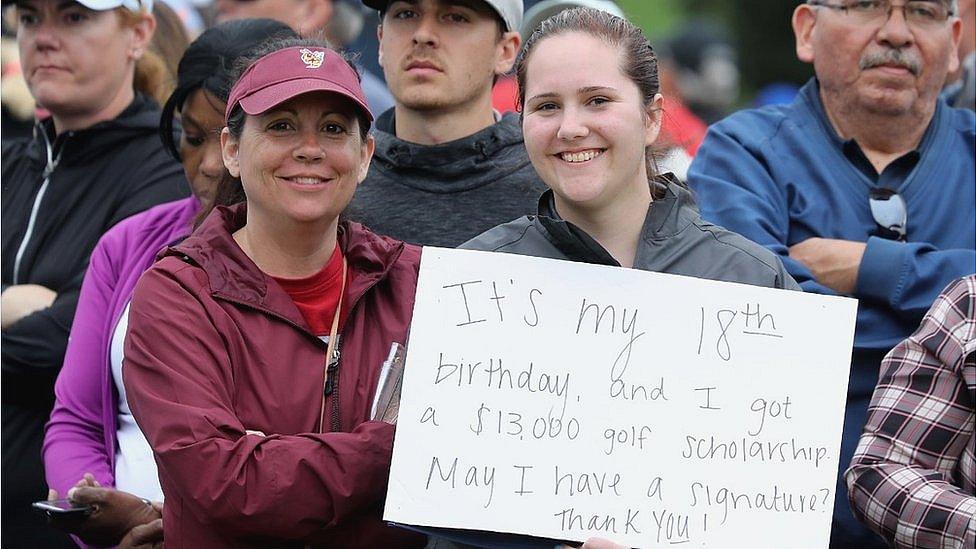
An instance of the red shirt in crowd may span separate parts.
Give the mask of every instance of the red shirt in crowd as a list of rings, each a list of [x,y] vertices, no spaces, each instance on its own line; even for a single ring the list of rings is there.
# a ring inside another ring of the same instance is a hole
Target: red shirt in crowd
[[[290,278],[272,277],[292,299],[314,334],[318,336],[326,336],[330,333],[342,286],[340,282],[342,270],[343,253],[337,245],[328,262],[320,271],[306,278]],[[348,303],[344,303],[340,316],[340,327],[342,326],[348,313]],[[346,285],[351,285],[353,271],[348,269]]]

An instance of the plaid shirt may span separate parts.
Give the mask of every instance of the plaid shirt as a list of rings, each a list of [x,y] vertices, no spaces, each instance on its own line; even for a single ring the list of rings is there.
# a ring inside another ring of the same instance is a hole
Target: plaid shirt
[[[854,514],[896,548],[975,548],[976,544],[976,437],[974,433],[974,412],[976,408],[976,274],[951,283],[936,300],[916,332],[893,349],[882,362],[880,379],[874,392],[866,425],[850,467],[845,475]]]

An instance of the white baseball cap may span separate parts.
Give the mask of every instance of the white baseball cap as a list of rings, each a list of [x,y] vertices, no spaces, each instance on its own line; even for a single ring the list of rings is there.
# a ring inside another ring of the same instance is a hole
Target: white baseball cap
[[[75,0],[76,2],[89,9],[96,11],[102,11],[111,10],[120,7],[124,7],[129,10],[137,13],[141,11],[152,12],[153,4],[153,0]]]
[[[581,7],[587,7],[603,11],[625,19],[625,14],[617,4],[611,0],[543,0],[529,9],[525,14],[520,33],[523,39],[527,39],[539,24],[546,19],[566,9]]]
[[[480,0],[495,10],[504,22],[506,26],[506,31],[518,31],[522,25],[524,9],[523,0]],[[392,0],[362,0],[365,5],[382,12]]]

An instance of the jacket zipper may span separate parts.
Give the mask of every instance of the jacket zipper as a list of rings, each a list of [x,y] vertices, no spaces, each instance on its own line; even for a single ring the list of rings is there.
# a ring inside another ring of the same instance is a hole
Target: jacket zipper
[[[337,336],[337,340],[334,353],[335,357],[325,357],[329,362],[327,368],[327,376],[326,384],[323,396],[323,406],[324,404],[324,399],[331,394],[333,394],[331,416],[331,432],[339,432],[341,427],[339,400],[339,386],[341,354],[342,335],[340,332]],[[358,303],[361,297],[365,295],[384,278],[379,276],[376,280],[372,281],[356,299],[351,302],[348,310],[352,311]],[[394,263],[398,258],[399,254],[393,258]]]
[[[257,311],[280,320],[296,329],[313,337],[321,345],[323,341],[298,324],[273,311],[220,294],[214,294],[214,297],[249,309]],[[323,397],[322,407],[327,395],[332,391],[338,387],[334,385],[331,376],[327,381]],[[331,373],[338,367],[338,360],[332,362],[326,356],[326,370]],[[337,340],[335,354],[337,358],[339,354],[339,345],[341,341],[341,334],[337,334]],[[193,262],[186,254],[180,256],[187,262]],[[335,423],[335,418],[336,412],[333,410],[333,426]],[[324,425],[319,425],[320,429],[324,428]]]
[[[42,131],[46,147],[47,162],[43,174],[43,181],[34,199],[25,234],[16,254],[13,272],[12,283],[15,285],[20,283],[20,273],[22,260],[33,234],[41,202],[49,185],[51,175],[56,168],[60,160],[63,147],[55,158],[53,154],[53,148],[46,131]]]
[[[339,405],[339,364],[341,357],[341,349],[342,339],[341,334],[337,334],[336,341],[332,357],[327,357],[326,376],[326,381],[323,393],[323,408],[325,403],[325,398],[331,395],[333,395],[331,415],[331,432],[337,432],[340,428]],[[319,427],[324,432],[324,424]]]
[[[340,420],[340,408],[339,406],[340,394],[338,390],[339,384],[339,377],[338,360],[336,363],[336,368],[333,374],[335,392],[334,392],[332,404],[332,421],[331,432],[339,432],[341,427]]]
[[[332,432],[339,432],[340,424],[338,389],[339,389],[339,367],[342,336],[341,331],[337,336],[335,355],[335,360],[331,362],[330,357],[326,357],[329,376],[323,396],[323,403],[329,391],[334,393],[332,407],[331,422]],[[302,327],[281,315],[273,311],[220,294],[213,294],[216,298],[263,313],[278,319],[314,338],[322,345],[322,340],[312,334]],[[350,313],[358,304],[359,300],[378,284],[385,277],[381,276],[370,282],[358,297],[350,303],[349,308]],[[190,256],[177,252],[184,261],[196,264]],[[399,253],[391,259],[391,263],[396,261],[399,257]]]
[[[331,414],[331,432],[338,432],[340,427],[340,419],[338,403],[338,377],[338,368],[341,351],[341,333],[338,333],[334,359],[326,358],[327,363],[326,368],[328,377],[323,395],[323,405],[326,397],[334,392]],[[261,312],[280,320],[304,333],[309,334],[322,344],[322,340],[312,334],[302,327],[288,319],[268,309],[260,307],[219,294],[215,294],[219,299]],[[365,289],[364,294],[370,290],[379,281],[379,279]],[[358,302],[358,298],[349,309],[351,310]],[[324,430],[324,425],[319,426]]]

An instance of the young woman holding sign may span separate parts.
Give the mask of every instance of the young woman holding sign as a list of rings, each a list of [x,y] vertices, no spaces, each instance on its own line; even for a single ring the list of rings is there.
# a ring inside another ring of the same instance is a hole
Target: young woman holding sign
[[[155,453],[166,503],[162,514],[167,547],[268,547],[322,545],[333,547],[422,547],[425,537],[384,524],[380,515],[391,463],[394,425],[371,419],[371,409],[383,361],[404,341],[412,313],[421,250],[338,219],[365,175],[375,146],[368,132],[372,119],[355,69],[337,53],[314,40],[289,39],[273,42],[241,63],[245,69],[230,92],[221,139],[223,162],[246,196],[244,203],[215,209],[188,239],[161,252],[162,258],[144,275],[133,293],[125,351],[124,382],[131,410]]]
[[[540,198],[538,215],[523,217],[485,232],[461,247],[626,267],[780,288],[798,288],[773,254],[742,237],[701,220],[690,191],[670,174],[657,174],[652,149],[660,129],[662,116],[657,63],[654,51],[641,30],[624,19],[595,9],[577,8],[561,12],[543,22],[527,40],[516,63],[525,144],[532,163],[550,190]]]
[[[550,190],[541,197],[537,216],[526,216],[483,233],[461,247],[626,267],[780,288],[798,288],[774,254],[740,236],[701,220],[690,191],[670,174],[656,174],[652,148],[661,126],[661,106],[656,55],[643,33],[626,20],[598,10],[579,8],[561,12],[543,22],[526,41],[516,64],[525,145],[534,166]],[[583,547],[589,549],[615,549],[623,547],[607,540],[591,539]]]

